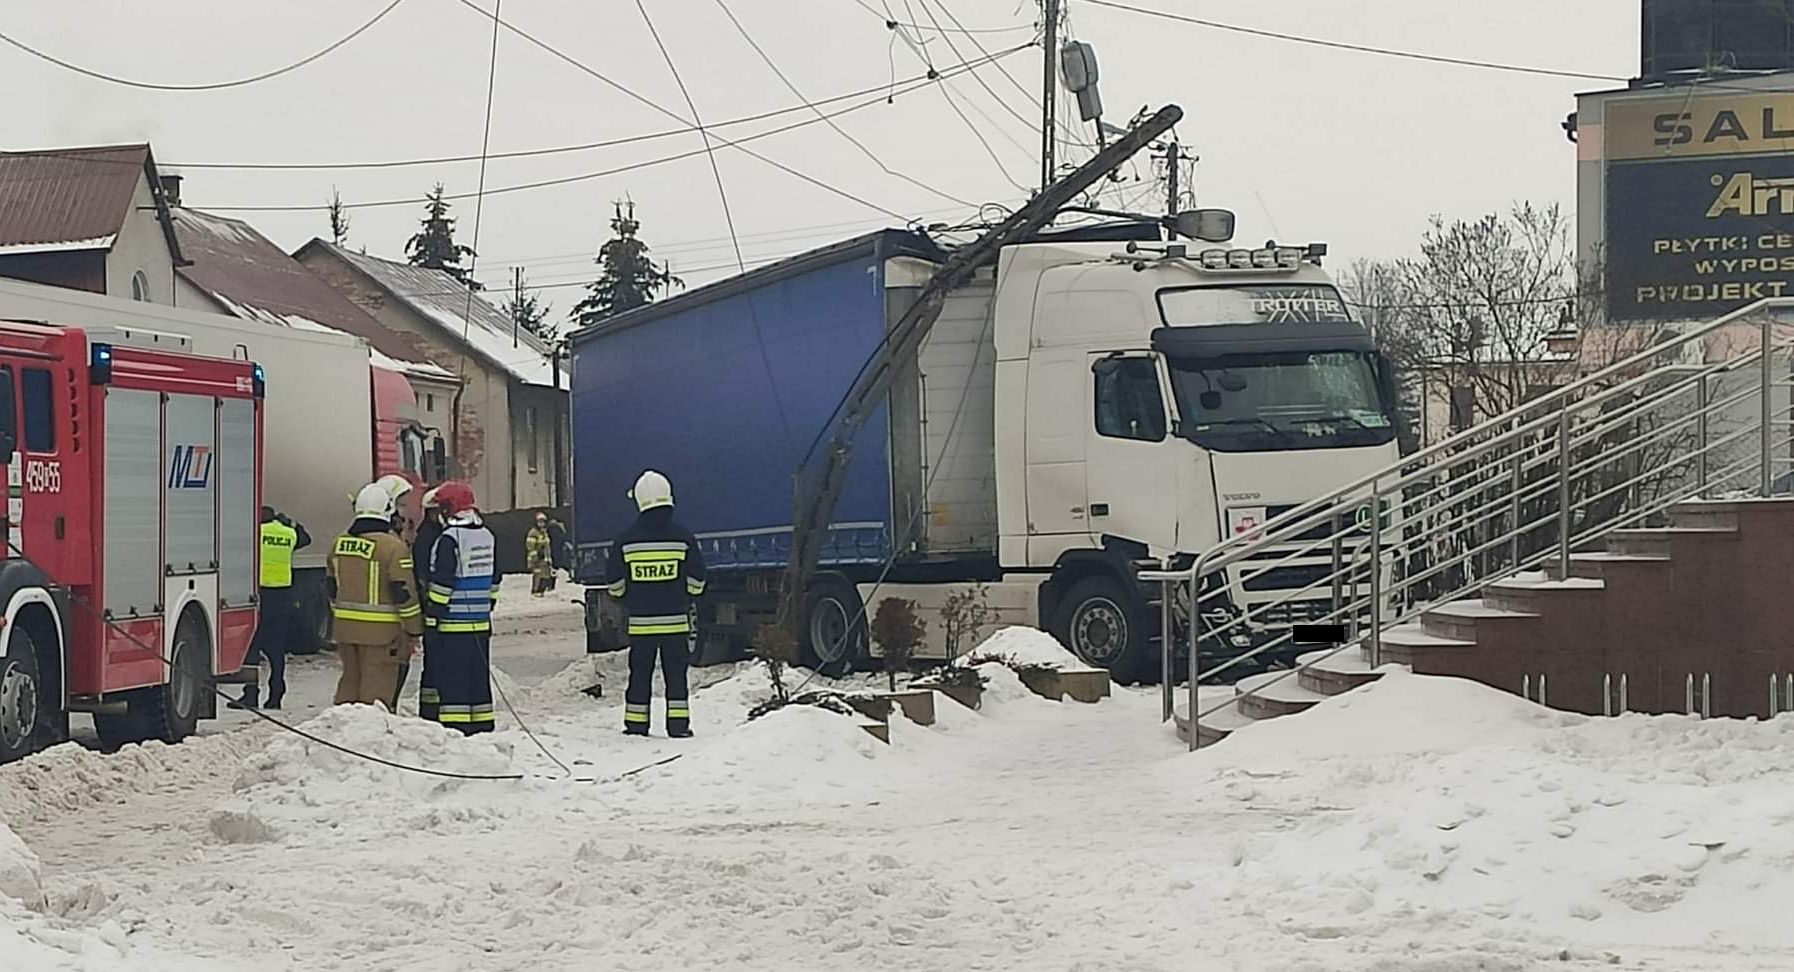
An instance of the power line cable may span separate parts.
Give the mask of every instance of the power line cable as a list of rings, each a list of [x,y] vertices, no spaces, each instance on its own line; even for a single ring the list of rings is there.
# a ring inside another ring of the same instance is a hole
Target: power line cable
[[[491,196],[576,183],[696,157],[704,154],[703,148],[576,175],[494,188],[486,191],[485,195]],[[313,212],[328,208],[323,204],[279,204],[275,205],[215,205],[205,207],[209,212]],[[780,168],[788,168],[741,147],[742,143],[754,141],[817,124],[817,119],[809,118],[733,140],[716,139]],[[901,221],[904,216],[791,169],[798,177]],[[364,209],[414,205],[415,196],[384,200],[344,203],[344,209]],[[887,103],[892,96],[879,96],[836,110],[831,118]],[[931,82],[925,80],[895,94],[908,94],[928,86]],[[454,201],[472,198],[472,193],[445,194],[444,199]],[[997,56],[1007,56],[1032,47],[1021,44]]]
[[[507,30],[557,58],[635,100],[684,124],[694,124],[676,112],[617,82],[581,61],[492,14],[488,13],[470,0],[457,0],[463,5],[493,20]],[[905,218],[898,213],[750,149],[742,147],[740,142],[715,136],[717,140],[785,173],[817,187],[866,207],[899,219]]]
[[[882,13],[864,0],[853,0],[856,4],[884,21],[890,29],[929,30],[927,26],[915,23],[907,23],[893,19],[885,13]],[[967,28],[962,25],[957,26],[958,32],[966,35],[1010,33],[1035,30],[1034,24],[1017,24],[1003,27],[979,28]]]
[[[636,0],[636,5],[691,114],[692,121],[705,146],[705,151],[718,193],[725,222],[738,263],[745,273],[745,263],[742,258],[740,243],[726,189],[709,135],[704,127],[701,116],[677,66],[653,22],[642,0]]]
[[[82,66],[53,56],[0,31],[0,40],[29,55],[69,71],[94,79],[113,84],[142,89],[179,92],[211,91],[245,86],[276,78],[300,69],[328,55],[354,40],[377,24],[398,7],[404,0],[392,0],[384,8],[352,32],[322,49],[289,65],[249,77],[231,81],[188,84],[149,82],[125,78]]]
[[[162,168],[179,169],[278,170],[328,170],[379,169],[454,164],[478,161],[480,157],[472,154],[404,159],[340,162],[161,162]],[[927,72],[908,78],[887,82],[816,100],[712,123],[706,127],[711,130],[775,118],[789,114],[812,111],[817,107],[891,91],[898,86],[929,80]],[[498,160],[539,157],[629,145],[692,133],[697,127],[688,125],[659,131],[577,144],[491,153],[488,158]]]
[[[997,65],[998,71],[1019,91],[1030,106],[1037,110],[1042,107],[1041,98],[1020,82],[1004,65]],[[1094,151],[1096,147],[1082,138],[1080,133],[1068,122],[1056,114],[1055,119],[1056,130],[1062,131],[1068,141],[1082,148]],[[944,0],[935,0],[935,4],[957,27],[961,23]],[[974,76],[994,100],[1008,108],[1007,103],[974,72]],[[967,34],[967,38],[975,48],[988,56],[988,52],[976,36]],[[931,20],[940,29],[939,21],[935,18],[927,0],[918,0]],[[943,38],[956,56],[963,58],[950,36],[943,30]],[[1010,112],[1029,126],[1029,130],[1035,130],[1033,121],[1015,112]],[[1057,52],[1047,51],[1044,55],[1049,58],[1057,56]]]
[[[1107,8],[1239,34],[1339,50],[1427,62],[1523,74],[1608,82],[1624,82],[1630,79],[1618,76],[1547,68],[1441,55],[1339,41],[1246,26],[1137,6],[1117,0],[1079,0],[1088,5]]]
[[[949,106],[972,133],[1007,181],[1018,190],[1025,191],[1026,187],[1014,178],[981,130],[970,120],[953,99],[950,88],[943,82],[938,88],[942,96]]]
[[[893,169],[861,142],[832,120],[824,116],[818,109],[817,114],[833,130],[857,149],[887,174],[904,180],[942,198],[963,205],[972,206],[977,204],[942,191],[923,181]],[[762,60],[797,98],[806,99],[805,95],[752,36],[724,0],[714,0],[737,31]]]

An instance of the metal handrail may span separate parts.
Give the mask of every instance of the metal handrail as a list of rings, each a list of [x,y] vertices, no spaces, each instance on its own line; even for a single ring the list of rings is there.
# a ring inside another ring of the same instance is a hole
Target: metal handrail
[[[1794,387],[1794,378],[1776,371],[1788,342],[1776,333],[1794,297],[1759,301],[1634,354],[1276,516],[1249,534],[1222,539],[1184,568],[1141,572],[1141,580],[1162,584],[1163,719],[1174,715],[1173,653],[1180,587],[1187,590],[1189,744],[1197,745],[1197,719],[1233,702],[1198,713],[1198,685],[1291,642],[1288,630],[1203,672],[1199,644],[1207,639],[1251,631],[1268,617],[1297,618],[1350,621],[1348,641],[1253,689],[1259,692],[1340,651],[1361,647],[1378,663],[1383,630],[1518,571],[1555,561],[1561,575],[1568,576],[1571,553],[1632,524],[1643,523],[1690,498],[1740,481],[1755,466],[1757,494],[1767,495],[1777,469],[1794,463],[1794,437],[1774,434],[1792,410],[1773,406],[1774,391]],[[1247,596],[1210,627],[1203,627],[1207,606],[1298,561],[1304,583],[1257,602]],[[1686,349],[1723,331],[1750,326],[1753,345],[1701,362],[1688,362]],[[1748,382],[1742,390],[1714,386],[1730,380]],[[1650,449],[1670,450],[1669,458],[1650,459]]]

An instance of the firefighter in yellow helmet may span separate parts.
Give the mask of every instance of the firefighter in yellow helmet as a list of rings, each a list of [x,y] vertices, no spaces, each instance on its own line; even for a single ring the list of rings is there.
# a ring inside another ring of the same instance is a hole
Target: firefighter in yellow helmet
[[[336,538],[327,566],[335,638],[343,670],[334,698],[335,704],[356,703],[392,705],[401,668],[414,655],[423,630],[423,609],[416,592],[411,552],[393,531],[394,503],[392,492],[377,483],[364,487],[355,499],[355,520],[345,534]]]

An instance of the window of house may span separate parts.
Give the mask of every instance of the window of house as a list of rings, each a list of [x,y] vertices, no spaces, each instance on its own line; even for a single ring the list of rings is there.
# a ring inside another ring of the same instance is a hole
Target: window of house
[[[1098,362],[1093,369],[1095,380],[1095,426],[1099,435],[1145,441],[1161,441],[1165,438],[1167,421],[1156,361],[1150,357],[1108,359]]]
[[[538,411],[536,407],[532,406],[527,408],[525,413],[527,442],[526,448],[528,469],[532,473],[539,471],[539,438]]]
[[[434,395],[427,393],[425,396],[425,408],[427,412],[434,412],[435,408],[435,402]]]
[[[133,300],[147,302],[151,300],[149,281],[146,273],[140,269],[133,274],[131,282]]]
[[[36,453],[48,453],[55,451],[55,435],[52,374],[49,370],[38,368],[24,368],[21,374],[24,443],[25,451]]]

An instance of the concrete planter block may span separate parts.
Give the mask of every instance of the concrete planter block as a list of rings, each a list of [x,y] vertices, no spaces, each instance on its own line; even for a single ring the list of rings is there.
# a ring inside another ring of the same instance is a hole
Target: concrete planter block
[[[1018,674],[1025,686],[1038,695],[1053,701],[1062,701],[1067,697],[1081,703],[1094,703],[1110,696],[1111,679],[1108,672],[1100,669],[1076,669],[1055,671],[1027,670]]]
[[[934,693],[926,689],[912,689],[905,691],[882,693],[881,698],[896,705],[911,722],[923,726],[932,726],[936,720],[934,698]]]
[[[911,688],[941,693],[966,708],[976,710],[980,708],[983,689],[977,686],[947,685],[929,682],[912,683]]]
[[[861,729],[881,742],[888,745],[890,741],[889,723],[871,720],[865,720],[858,723]]]

